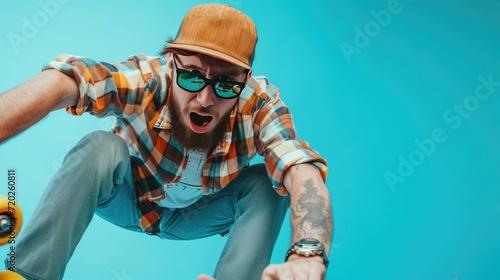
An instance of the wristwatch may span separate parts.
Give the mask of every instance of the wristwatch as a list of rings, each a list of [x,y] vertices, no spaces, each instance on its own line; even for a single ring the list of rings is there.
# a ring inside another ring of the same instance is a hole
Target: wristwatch
[[[329,261],[326,255],[324,247],[322,243],[315,239],[310,238],[306,238],[300,240],[293,244],[286,254],[285,259],[285,263],[291,255],[295,254],[306,257],[316,256],[320,256],[323,258],[323,262],[326,268],[328,267]]]

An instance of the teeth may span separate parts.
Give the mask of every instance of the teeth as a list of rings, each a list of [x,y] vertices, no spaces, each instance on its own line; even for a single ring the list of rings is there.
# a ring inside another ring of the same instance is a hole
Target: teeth
[[[208,124],[208,122],[204,122],[203,125],[204,126]]]

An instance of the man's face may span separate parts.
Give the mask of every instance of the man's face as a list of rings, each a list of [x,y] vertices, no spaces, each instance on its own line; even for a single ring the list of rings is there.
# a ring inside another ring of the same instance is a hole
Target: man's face
[[[224,99],[217,96],[213,90],[212,86],[208,85],[199,92],[189,92],[180,87],[177,83],[177,74],[174,68],[172,75],[172,96],[168,104],[173,124],[172,137],[181,145],[187,149],[211,149],[221,142],[229,124],[229,120],[230,114],[236,103],[239,98],[228,99]],[[196,71],[208,79],[213,79],[220,76],[228,77],[232,81],[243,82],[248,71],[240,67],[214,59],[199,55],[187,56],[174,54],[177,67],[180,69]]]

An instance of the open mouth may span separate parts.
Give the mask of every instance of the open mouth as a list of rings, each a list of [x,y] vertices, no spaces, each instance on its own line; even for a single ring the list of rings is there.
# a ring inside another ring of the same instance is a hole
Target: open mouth
[[[192,112],[190,115],[191,122],[197,126],[202,127],[204,127],[208,125],[213,118],[212,116],[206,116],[202,115]]]

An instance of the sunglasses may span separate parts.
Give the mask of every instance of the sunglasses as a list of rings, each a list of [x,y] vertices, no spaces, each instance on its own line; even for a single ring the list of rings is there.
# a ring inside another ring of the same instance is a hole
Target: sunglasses
[[[230,99],[238,97],[242,91],[245,86],[246,80],[246,76],[244,82],[236,82],[232,81],[226,76],[219,76],[214,79],[209,79],[203,76],[202,74],[195,70],[187,70],[178,68],[175,61],[175,57],[173,57],[173,64],[176,70],[177,76],[177,83],[179,87],[189,92],[201,92],[208,84],[212,87],[216,95],[221,98],[226,99]]]

